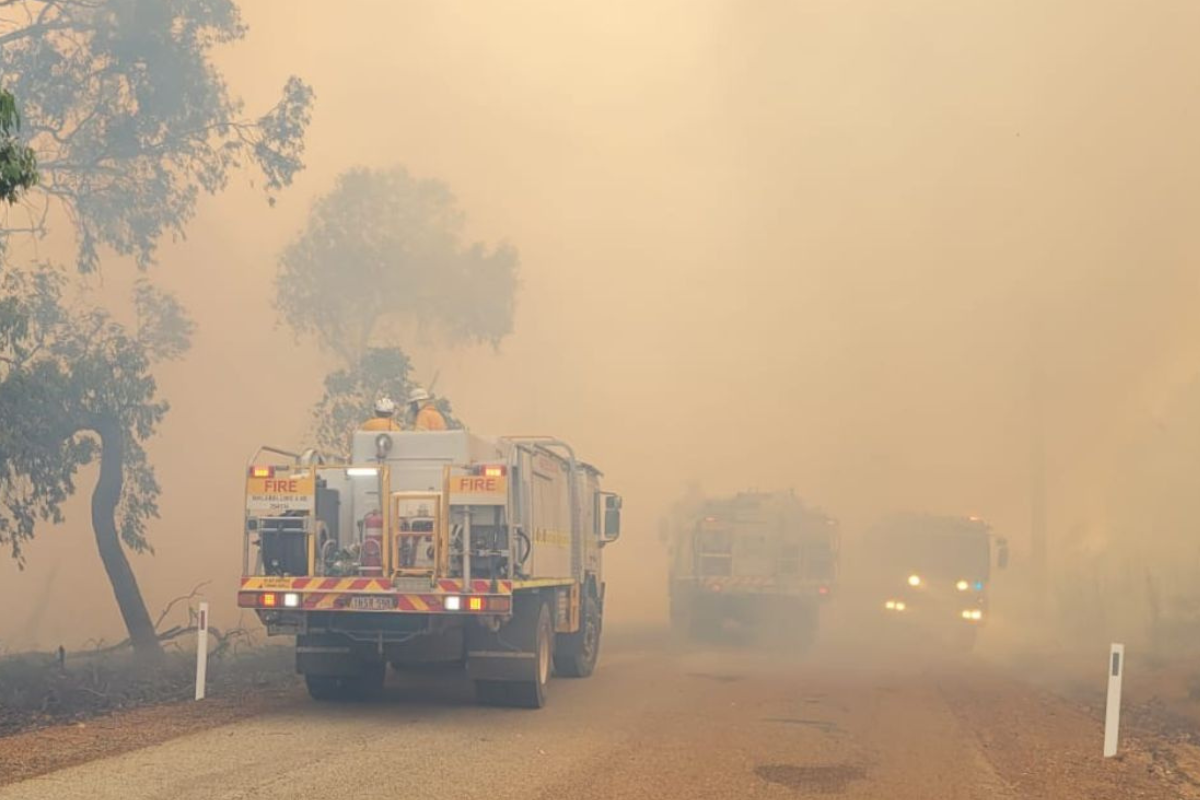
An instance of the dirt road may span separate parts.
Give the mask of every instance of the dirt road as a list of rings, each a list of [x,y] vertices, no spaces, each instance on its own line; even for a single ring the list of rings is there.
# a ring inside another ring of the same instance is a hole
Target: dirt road
[[[1100,728],[1094,714],[968,658],[938,664],[882,653],[871,659],[825,650],[801,659],[721,648],[677,650],[640,643],[610,646],[595,677],[584,681],[556,680],[549,707],[537,712],[476,707],[458,678],[440,676],[392,677],[385,703],[372,706],[315,704],[296,694],[265,713],[1,787],[0,798],[40,800],[167,798],[345,798],[380,795],[414,800],[533,798],[789,798],[813,796],[899,800],[935,798],[1172,798],[1198,796],[1179,766],[1183,754],[1130,734],[1121,760],[1100,760]]]

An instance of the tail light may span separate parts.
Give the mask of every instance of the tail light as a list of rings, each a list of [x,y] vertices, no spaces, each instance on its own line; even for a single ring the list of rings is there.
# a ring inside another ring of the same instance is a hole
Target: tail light
[[[238,592],[238,607],[254,608],[256,607],[273,608],[286,604],[281,602],[280,594],[273,592],[268,592],[264,593],[256,592]],[[299,605],[299,594],[291,594],[295,599],[294,607]]]
[[[490,612],[505,613],[512,609],[511,598],[507,596],[470,596],[464,597],[457,595],[448,595],[443,600],[443,608],[448,611]]]

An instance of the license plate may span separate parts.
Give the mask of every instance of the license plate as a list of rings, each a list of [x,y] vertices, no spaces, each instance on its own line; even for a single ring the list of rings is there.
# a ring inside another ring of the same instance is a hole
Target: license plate
[[[393,610],[395,607],[395,599],[390,596],[359,596],[350,598],[349,608],[356,610],[369,610],[373,611],[388,610]]]

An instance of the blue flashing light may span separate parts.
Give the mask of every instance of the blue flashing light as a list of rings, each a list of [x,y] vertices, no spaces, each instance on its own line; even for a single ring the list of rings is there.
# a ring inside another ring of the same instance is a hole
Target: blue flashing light
[[[982,591],[984,587],[984,583],[981,581],[976,581],[974,584],[974,589],[977,591]]]

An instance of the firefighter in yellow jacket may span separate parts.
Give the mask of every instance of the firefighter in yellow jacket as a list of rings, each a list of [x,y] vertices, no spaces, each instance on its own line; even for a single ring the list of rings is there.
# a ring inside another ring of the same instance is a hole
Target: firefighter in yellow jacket
[[[410,394],[408,400],[410,424],[408,430],[417,431],[443,431],[449,429],[445,418],[437,408],[428,392],[420,387],[415,387]]]
[[[397,408],[396,404],[390,397],[382,396],[376,401],[374,409],[374,416],[361,425],[360,430],[365,431],[402,431],[402,426],[394,419]]]

